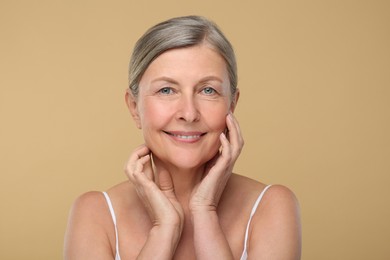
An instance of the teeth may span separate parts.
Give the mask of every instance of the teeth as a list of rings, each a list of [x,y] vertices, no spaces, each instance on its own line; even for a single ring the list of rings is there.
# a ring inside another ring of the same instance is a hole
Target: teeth
[[[183,139],[193,139],[198,138],[201,136],[199,135],[189,135],[191,136],[183,135],[173,135],[173,136]]]

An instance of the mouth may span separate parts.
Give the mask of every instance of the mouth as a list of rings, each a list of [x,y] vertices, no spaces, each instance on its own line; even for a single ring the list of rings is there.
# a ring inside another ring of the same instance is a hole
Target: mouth
[[[194,142],[198,140],[207,133],[197,132],[182,132],[176,131],[172,132],[166,131],[162,131],[166,134],[172,137],[176,140],[178,140],[188,142]]]

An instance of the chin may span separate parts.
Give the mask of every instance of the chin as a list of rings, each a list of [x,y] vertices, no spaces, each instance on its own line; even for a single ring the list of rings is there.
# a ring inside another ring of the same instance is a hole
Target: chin
[[[208,160],[206,159],[194,158],[193,156],[189,157],[178,156],[178,157],[168,159],[167,161],[174,166],[180,169],[187,170],[194,169],[200,167],[205,164]]]
[[[164,163],[165,164],[170,165],[178,169],[187,170],[195,169],[201,167],[213,158],[214,154],[210,153],[209,155],[204,154],[200,154],[196,155],[190,151],[185,152],[181,151],[180,153],[171,153],[163,155],[164,154],[158,154],[154,153],[154,156],[160,161]]]

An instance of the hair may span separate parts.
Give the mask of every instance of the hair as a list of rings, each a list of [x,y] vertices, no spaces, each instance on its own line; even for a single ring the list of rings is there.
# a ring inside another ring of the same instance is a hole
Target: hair
[[[221,55],[225,60],[229,77],[231,93],[232,98],[235,95],[237,87],[237,69],[236,60],[233,48],[231,44],[215,23],[201,16],[186,16],[169,19],[152,27],[137,41],[132,54],[129,67],[129,88],[134,96],[137,97],[139,92],[139,83],[144,73],[148,67],[158,56],[167,51],[173,49],[189,47],[205,43],[207,43]]]

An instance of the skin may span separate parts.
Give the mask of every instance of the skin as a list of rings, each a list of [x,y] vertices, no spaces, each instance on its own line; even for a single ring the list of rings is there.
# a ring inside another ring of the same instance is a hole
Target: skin
[[[254,202],[266,185],[232,173],[234,164],[240,153],[244,143],[238,123],[233,114],[239,92],[232,98],[225,61],[207,43],[187,48],[173,49],[162,54],[150,64],[139,83],[140,89],[138,97],[134,97],[130,92],[126,92],[126,102],[137,127],[142,131],[145,143],[134,150],[125,166],[125,172],[129,180],[108,190],[117,216],[120,254],[122,259],[239,259],[242,253],[245,229]],[[248,259],[300,259],[300,226],[298,205],[293,193],[285,187],[276,184],[267,191],[252,220],[248,244]],[[115,259],[115,235],[112,220],[103,196],[100,192],[89,192],[77,199],[72,208],[65,240],[65,259]]]

